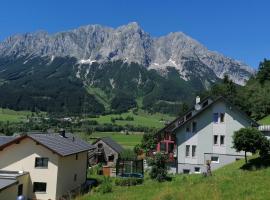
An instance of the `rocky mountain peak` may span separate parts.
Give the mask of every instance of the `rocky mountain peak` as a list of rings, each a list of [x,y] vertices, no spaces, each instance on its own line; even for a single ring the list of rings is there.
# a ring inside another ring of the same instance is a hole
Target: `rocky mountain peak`
[[[0,43],[0,57],[10,56],[15,57],[20,57],[28,55],[37,56],[63,57],[66,56],[78,58],[78,63],[83,64],[91,64],[94,62],[104,63],[102,62],[121,60],[129,63],[134,62],[142,65],[149,69],[154,69],[161,72],[165,75],[168,67],[174,67],[179,73],[182,78],[186,80],[190,80],[194,69],[202,76],[205,71],[210,70],[219,78],[223,78],[224,74],[228,74],[237,84],[242,84],[255,72],[252,68],[238,61],[231,59],[220,54],[209,50],[197,41],[181,32],[171,33],[165,36],[154,38],[147,33],[136,22],[132,22],[128,24],[115,28],[98,25],[88,25],[72,30],[51,34],[44,32],[29,33],[12,36]]]

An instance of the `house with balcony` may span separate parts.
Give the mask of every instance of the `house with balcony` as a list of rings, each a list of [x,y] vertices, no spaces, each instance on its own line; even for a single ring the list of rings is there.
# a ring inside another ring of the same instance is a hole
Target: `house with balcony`
[[[72,134],[61,131],[61,133],[37,133],[25,134],[17,136],[0,136],[0,199],[11,200],[15,200],[18,196],[23,195],[26,199],[53,200],[58,200],[62,198],[67,199],[74,191],[79,190],[86,180],[88,165],[88,151],[94,149],[94,146],[76,137]]]
[[[156,151],[160,151],[168,154],[170,162],[175,164],[175,171],[178,173],[201,173],[206,171],[206,162],[210,161],[213,170],[235,161],[244,157],[244,152],[238,152],[233,148],[232,139],[234,132],[244,127],[254,126],[257,127],[257,123],[251,119],[243,112],[223,97],[214,98],[208,97],[201,101],[199,97],[196,97],[196,102],[192,109],[191,109],[182,116],[177,118],[162,129],[157,134],[158,142]]]

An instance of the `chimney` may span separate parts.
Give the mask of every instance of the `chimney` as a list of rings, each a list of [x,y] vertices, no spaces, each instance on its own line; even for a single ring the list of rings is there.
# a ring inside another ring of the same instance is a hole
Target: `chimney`
[[[198,95],[196,98],[196,104],[199,104],[200,102],[200,97]]]
[[[65,137],[66,137],[65,134],[65,130],[64,129],[60,129],[59,134],[60,136]]]

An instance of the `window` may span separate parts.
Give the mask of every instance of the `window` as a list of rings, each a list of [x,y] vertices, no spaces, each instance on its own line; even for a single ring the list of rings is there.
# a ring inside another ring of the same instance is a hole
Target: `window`
[[[195,173],[200,173],[201,171],[200,172],[200,167],[195,167],[194,170]]]
[[[225,137],[226,136],[222,135],[220,137],[220,145],[224,145],[225,143]]]
[[[192,117],[192,113],[191,112],[186,115],[186,120]]]
[[[108,160],[109,162],[113,162],[114,160],[114,155],[110,155],[109,157],[108,155]]]
[[[192,145],[192,157],[196,157],[196,145]]]
[[[206,107],[208,104],[208,100],[206,101],[202,104],[202,108]]]
[[[190,172],[190,170],[188,169],[183,169],[183,173],[185,174],[189,174]]]
[[[100,150],[103,146],[103,144],[99,143],[98,146],[98,147]]]
[[[165,152],[166,150],[166,143],[162,142],[160,144],[160,151],[161,151]]]
[[[74,174],[74,181],[77,181],[77,174]]]
[[[197,122],[193,121],[195,122],[192,122],[192,131],[194,134],[197,130]]]
[[[34,182],[33,185],[33,192],[46,192],[46,188],[47,184],[43,182]]]
[[[78,160],[78,154],[76,152],[76,160]]]
[[[48,158],[37,157],[35,160],[35,167],[47,168],[48,166]]]
[[[21,185],[18,185],[18,195],[17,196],[23,195],[23,184],[19,184]]]
[[[186,157],[189,157],[190,155],[190,145],[186,145]]]
[[[169,150],[168,148],[168,153],[173,153],[174,149],[174,143],[170,143],[168,144]]]
[[[214,135],[214,145],[218,145],[218,135]]]
[[[214,163],[219,163],[219,157],[217,156],[212,156],[211,158],[211,162]]]
[[[218,123],[218,119],[219,117],[218,113],[214,113],[213,116],[213,121],[214,123]]]
[[[225,113],[220,113],[220,121],[222,124],[225,120]]]

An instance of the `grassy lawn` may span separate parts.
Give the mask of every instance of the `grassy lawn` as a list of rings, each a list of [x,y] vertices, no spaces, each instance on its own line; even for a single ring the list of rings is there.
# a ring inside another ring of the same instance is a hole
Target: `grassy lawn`
[[[144,200],[181,200],[183,199],[192,200],[196,199],[205,200],[213,199],[217,200],[222,199],[226,200],[243,199],[250,200],[269,199],[270,195],[270,168],[253,169],[254,166],[244,170],[240,168],[244,165],[244,160],[240,160],[230,165],[224,167],[214,172],[212,177],[205,178],[201,175],[178,175],[170,182],[159,183],[146,178],[146,179],[143,185],[127,187],[113,186],[113,193],[103,194],[96,193],[77,198],[77,200]],[[254,163],[257,162],[255,158]],[[269,160],[267,164],[269,167]]]
[[[259,124],[264,125],[270,125],[270,115],[268,116],[267,116],[264,118],[258,121]]]
[[[148,127],[161,128],[165,125],[164,124],[165,121],[174,119],[174,117],[168,115],[157,113],[152,115],[144,111],[140,110],[138,111],[138,115],[136,115],[131,112],[124,113],[120,115],[121,114],[113,114],[101,116],[97,118],[89,118],[90,120],[94,120],[99,121],[97,122],[101,124],[108,123],[112,123],[111,120],[112,116],[114,118],[122,116],[124,119],[128,116],[130,116],[134,118],[134,120],[133,121],[121,120],[116,120],[115,124],[120,125],[127,125],[127,124],[135,126],[141,126]]]
[[[142,138],[142,133],[131,133],[128,135],[123,134],[118,132],[94,132],[92,135],[87,137],[81,133],[81,137],[85,137],[82,139],[85,139],[91,143],[95,141],[95,139],[90,139],[90,137],[93,138],[110,137],[121,145],[125,148],[133,148],[135,145],[140,143]]]
[[[27,119],[27,115],[31,115],[31,112],[29,111],[16,111],[8,109],[4,109],[0,108],[0,121],[18,122],[19,122],[23,121]]]

